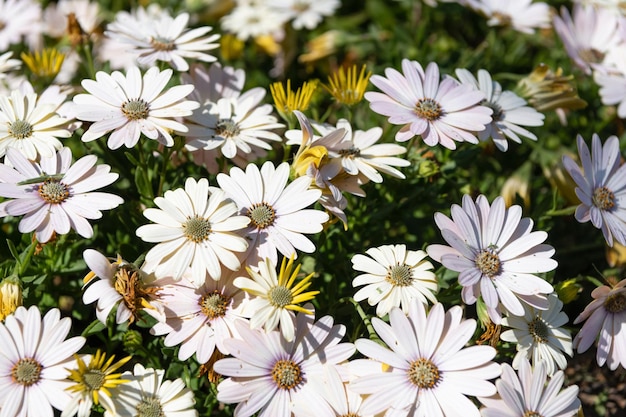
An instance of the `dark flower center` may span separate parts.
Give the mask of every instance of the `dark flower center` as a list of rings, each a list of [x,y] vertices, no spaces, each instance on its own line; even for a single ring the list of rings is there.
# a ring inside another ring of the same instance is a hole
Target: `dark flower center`
[[[259,229],[263,229],[273,224],[276,217],[276,213],[272,206],[267,203],[266,202],[253,204],[248,210],[247,216],[251,219],[252,226],[253,225]]]
[[[150,37],[150,43],[153,48],[158,51],[171,51],[177,48],[175,43],[169,39],[154,37]]]
[[[549,329],[548,327],[541,317],[537,316],[532,321],[528,323],[528,330],[536,342],[541,343],[545,343],[548,341]]]
[[[426,98],[424,99],[420,99],[417,103],[414,110],[417,115],[422,118],[432,121],[439,119],[443,115],[443,111],[440,105],[433,99]]]
[[[121,110],[124,115],[130,120],[137,120],[146,119],[149,115],[149,104],[145,100],[141,99],[132,99],[122,104]]]
[[[487,277],[492,278],[500,273],[501,267],[501,262],[497,254],[490,250],[484,250],[480,253],[479,253],[475,260],[475,264],[478,269]]]
[[[612,210],[615,206],[615,197],[613,192],[606,188],[607,187],[602,186],[595,189],[592,198],[592,203],[598,208],[602,210]]]
[[[408,376],[411,383],[422,389],[430,389],[436,386],[442,378],[437,367],[432,361],[424,358],[419,358],[411,363],[408,372]]]
[[[46,203],[54,204],[58,204],[63,202],[69,198],[70,194],[68,186],[61,182],[55,179],[51,178],[47,178],[43,183],[39,185],[38,192],[39,194]]]
[[[612,313],[618,313],[626,309],[626,298],[622,292],[617,294],[609,295],[606,299],[604,303],[604,308],[608,311]]]
[[[237,123],[231,119],[220,119],[216,125],[215,130],[216,136],[222,136],[220,137],[230,138],[238,136],[240,132],[240,129]]]
[[[303,379],[300,366],[290,359],[288,360],[280,360],[276,362],[272,370],[272,377],[278,386],[279,388],[287,390],[294,388],[301,383]]]
[[[223,317],[227,311],[230,298],[226,297],[217,291],[217,290],[212,293],[207,294],[203,296],[200,302],[201,310],[210,320],[212,320],[219,317]]]
[[[411,285],[413,279],[412,276],[412,268],[405,264],[401,264],[399,263],[393,266],[389,266],[387,269],[387,274],[385,278],[390,284],[397,286],[407,286]]]
[[[41,374],[42,368],[41,364],[32,358],[21,358],[13,367],[11,370],[11,374],[13,381],[21,385],[28,387],[38,382],[41,378]]]
[[[350,147],[350,148],[339,151],[340,156],[345,157],[347,157],[353,159],[360,156],[360,149],[353,146]]]

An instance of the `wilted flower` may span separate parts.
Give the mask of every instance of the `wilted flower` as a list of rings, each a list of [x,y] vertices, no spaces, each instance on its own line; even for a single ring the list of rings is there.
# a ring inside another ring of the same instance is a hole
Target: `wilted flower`
[[[20,280],[15,276],[10,276],[3,279],[0,283],[0,322],[5,320],[4,319],[9,315],[13,313],[17,308],[23,304],[22,293],[22,288]]]
[[[526,99],[535,109],[542,112],[559,108],[575,110],[585,108],[587,103],[578,96],[577,89],[573,81],[575,77],[572,75],[564,76],[561,67],[555,73],[545,64],[541,63],[528,76],[521,79],[518,84],[518,91],[522,97]]]

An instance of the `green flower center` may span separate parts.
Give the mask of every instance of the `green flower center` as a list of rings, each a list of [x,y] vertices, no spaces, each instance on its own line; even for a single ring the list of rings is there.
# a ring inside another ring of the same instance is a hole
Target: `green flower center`
[[[626,298],[622,292],[617,294],[609,295],[606,299],[604,303],[604,308],[608,311],[612,313],[618,313],[626,309]]]
[[[300,367],[296,363],[291,360],[278,360],[275,364],[272,370],[272,377],[280,389],[288,390],[293,388],[300,384],[303,380]]]
[[[177,48],[175,42],[171,41],[170,39],[155,37],[150,37],[150,43],[153,48],[158,51],[171,51]]]
[[[130,120],[139,120],[148,118],[150,108],[148,103],[142,99],[132,99],[122,104],[121,110],[124,115]]]
[[[499,258],[497,254],[490,250],[484,250],[480,253],[479,253],[475,260],[475,264],[478,269],[487,277],[492,278],[500,273],[501,267],[501,263]]]
[[[220,293],[216,291],[212,292],[203,296],[200,302],[201,310],[210,320],[220,317],[224,316],[228,308],[229,298],[224,296]]]
[[[99,369],[91,369],[83,374],[83,381],[85,385],[90,392],[100,390],[103,386],[106,381],[105,373]]]
[[[405,264],[401,264],[397,263],[399,264],[393,266],[389,266],[387,269],[386,281],[396,286],[410,286],[413,280],[412,275],[412,268]]]
[[[41,364],[32,358],[22,358],[12,367],[11,374],[13,381],[21,385],[28,387],[38,382],[41,378],[41,373],[42,369]]]
[[[443,115],[443,111],[440,105],[434,100],[429,98],[425,98],[419,100],[416,105],[414,110],[417,115],[422,118],[432,121],[439,119]]]
[[[144,397],[142,400],[136,407],[137,414],[135,415],[138,417],[165,417],[161,404],[158,397],[151,397]]]
[[[293,299],[293,295],[290,289],[284,286],[279,286],[272,287],[268,292],[268,298],[270,303],[274,306],[279,308],[283,308],[288,305],[292,303]]]
[[[615,206],[615,197],[613,192],[603,186],[595,189],[592,198],[592,203],[598,208],[602,210],[612,210]]]
[[[212,231],[211,224],[208,219],[197,216],[194,217],[188,218],[186,222],[182,224],[183,232],[186,238],[191,241],[197,243],[205,241],[208,238]]]
[[[240,132],[240,128],[239,128],[237,123],[231,119],[220,119],[216,125],[215,132],[216,136],[222,136],[220,137],[230,138],[238,136]]]
[[[28,122],[24,120],[16,120],[9,124],[8,129],[9,134],[15,138],[19,139],[23,139],[31,136],[33,132],[33,126]]]
[[[247,215],[251,220],[252,225],[259,229],[263,229],[273,224],[276,217],[276,213],[272,206],[267,203],[263,202],[254,204],[248,211]]]
[[[528,323],[528,330],[529,332],[537,343],[548,343],[549,328],[546,324],[541,317],[537,316],[532,321]]]
[[[419,358],[411,363],[408,372],[408,376],[411,383],[422,389],[430,389],[436,386],[442,378],[437,367],[434,363],[427,359],[423,358]]]
[[[38,192],[39,194],[46,203],[54,204],[58,204],[63,202],[69,198],[70,194],[68,186],[61,182],[55,179],[51,178],[47,178],[43,183],[39,185]]]

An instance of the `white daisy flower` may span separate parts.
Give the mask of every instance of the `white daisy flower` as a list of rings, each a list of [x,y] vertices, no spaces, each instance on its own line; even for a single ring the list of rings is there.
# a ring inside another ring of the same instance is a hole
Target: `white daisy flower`
[[[247,321],[240,312],[241,304],[248,301],[245,292],[233,286],[232,274],[228,276],[223,275],[220,280],[206,280],[204,284],[197,288],[184,274],[181,280],[175,281],[168,277],[158,280],[154,284],[160,287],[152,304],[158,305],[157,310],[164,312],[164,321],[157,322],[151,329],[150,333],[159,336],[165,335],[164,346],[175,346],[180,345],[178,352],[178,360],[185,361],[195,354],[197,361],[202,364],[209,362],[216,348],[221,353],[225,355],[230,353],[223,342],[232,337],[238,337],[234,323],[238,321]]]
[[[44,243],[51,239],[53,233],[66,234],[73,228],[81,237],[90,238],[93,234],[93,230],[87,219],[98,219],[102,217],[101,210],[110,210],[123,203],[123,199],[113,194],[92,191],[113,183],[118,177],[118,173],[110,173],[110,167],[104,164],[96,165],[97,159],[96,155],[86,155],[71,165],[72,156],[70,148],[63,148],[49,157],[42,157],[39,163],[30,161],[17,150],[9,149],[6,157],[13,168],[6,166],[0,169],[0,196],[10,199],[0,203],[0,217],[25,215],[20,222],[18,228],[21,233],[35,232],[37,241]]]
[[[311,254],[315,249],[314,244],[302,233],[317,233],[323,230],[323,224],[329,220],[329,215],[319,210],[305,208],[316,202],[323,193],[319,190],[308,189],[312,180],[307,177],[299,177],[288,185],[289,171],[289,164],[285,162],[275,167],[271,161],[266,161],[260,170],[255,164],[249,164],[245,171],[234,166],[230,171],[230,175],[218,174],[217,181],[226,194],[235,201],[241,213],[250,218],[250,224],[242,232],[250,242],[246,263],[254,267],[262,260],[269,259],[272,264],[277,265],[277,251],[287,258],[299,250]]]
[[[485,99],[481,104],[493,109],[492,122],[483,130],[478,132],[478,137],[482,141],[492,138],[497,148],[505,152],[508,148],[507,138],[521,144],[521,136],[536,141],[538,136],[520,126],[542,126],[545,116],[533,108],[527,105],[526,101],[511,91],[503,91],[500,84],[492,80],[491,76],[486,70],[480,69],[478,73],[478,79],[466,69],[457,69],[456,74],[462,84],[470,85],[476,90],[482,91],[485,95]]]
[[[259,411],[258,417],[291,417],[295,403],[299,403],[313,405],[320,416],[333,416],[334,412],[326,400],[318,382],[323,376],[324,366],[335,366],[350,357],[354,351],[354,344],[340,342],[345,333],[345,327],[341,325],[333,325],[333,317],[325,316],[315,323],[312,316],[298,313],[296,324],[296,334],[292,342],[286,342],[278,331],[267,332],[251,329],[244,323],[238,322],[236,327],[242,339],[228,339],[225,343],[233,357],[219,360],[214,364],[214,370],[228,378],[219,383],[217,397],[218,401],[226,403],[238,403],[234,413],[237,417],[248,417]]]
[[[568,317],[562,310],[563,304],[555,293],[548,295],[549,306],[548,310],[542,311],[529,306],[524,306],[525,312],[523,316],[508,315],[502,319],[502,326],[511,328],[501,333],[501,340],[516,344],[517,353],[513,360],[513,369],[519,369],[522,361],[528,359],[532,361],[533,366],[537,366],[538,362],[543,361],[548,375],[553,375],[559,369],[565,369],[567,365],[567,360],[563,352],[572,357],[572,338],[570,332],[562,327],[568,322]]]
[[[115,407],[115,413],[105,412],[105,417],[145,417],[149,416],[170,417],[198,417],[198,412],[194,409],[195,401],[194,394],[185,384],[181,378],[173,380],[164,380],[165,371],[161,369],[145,368],[142,364],[136,363],[132,373],[128,371],[124,372],[120,377],[130,381],[111,389],[111,394]]]
[[[99,3],[88,0],[60,0],[57,2],[49,3],[44,12],[44,31],[49,37],[60,38],[66,35],[68,23],[68,14],[73,13],[81,28],[85,33],[90,34],[96,30],[102,21],[102,17]]]
[[[358,253],[352,259],[353,269],[366,273],[357,276],[352,282],[353,287],[366,285],[354,294],[354,301],[360,301],[367,299],[370,306],[376,306],[376,315],[382,317],[388,313],[392,307],[401,307],[406,314],[410,303],[414,299],[418,299],[422,304],[436,303],[437,299],[434,295],[438,289],[438,283],[435,275],[432,271],[433,265],[426,259],[427,255],[424,251],[407,251],[406,245],[385,245],[375,248],[371,248],[366,251],[369,257]]]
[[[474,90],[469,86],[460,84],[449,76],[440,81],[439,67],[432,61],[424,71],[418,62],[404,59],[402,63],[403,74],[392,68],[387,68],[385,72],[386,78],[377,74],[371,77],[369,81],[384,92],[366,92],[364,96],[370,103],[370,108],[375,112],[389,117],[389,123],[403,126],[396,135],[396,141],[404,142],[417,135],[421,136],[427,145],[432,146],[439,144],[450,149],[456,149],[455,141],[462,142],[479,143],[473,132],[484,130],[491,121],[492,109],[478,104],[485,98],[484,93]]]
[[[207,179],[195,180],[189,177],[185,183],[185,188],[166,191],[163,197],[157,197],[154,201],[157,207],[144,210],[144,216],[156,224],[144,225],[139,227],[135,233],[146,242],[159,243],[146,254],[146,270],[153,270],[158,278],[170,276],[177,280],[191,267],[191,280],[198,287],[205,283],[207,273],[212,279],[219,280],[221,275],[221,264],[231,270],[239,270],[240,262],[235,252],[244,252],[248,246],[246,240],[234,232],[244,229],[250,221],[248,217],[235,215],[238,209],[234,202],[228,199],[223,191],[214,187],[211,190]]]
[[[467,3],[473,8],[483,14],[488,18],[487,24],[490,26],[511,26],[516,30],[523,33],[532,34],[536,28],[549,28],[551,19],[550,12],[550,7],[545,2],[533,2],[533,0],[468,0]]]
[[[30,160],[35,160],[40,156],[49,158],[64,145],[57,138],[67,138],[72,135],[68,128],[69,120],[61,116],[57,113],[62,104],[39,100],[36,93],[25,93],[19,90],[13,90],[10,96],[0,96],[0,158],[6,155],[8,148],[16,148]]]
[[[626,207],[623,202],[626,197],[626,165],[621,164],[621,157],[619,141],[616,136],[609,137],[603,146],[598,135],[593,133],[591,153],[582,136],[578,135],[577,140],[578,150],[582,166],[577,165],[568,155],[563,156],[563,163],[566,170],[576,183],[576,195],[580,200],[581,204],[576,208],[575,219],[582,223],[591,221],[594,227],[601,229],[607,244],[612,247],[614,240],[621,244],[626,246]]]
[[[290,16],[282,11],[270,7],[263,2],[238,2],[238,4],[226,15],[221,18],[220,23],[222,30],[226,32],[232,33],[239,39],[245,41],[251,38],[255,38],[266,35],[271,35],[282,30],[282,25],[289,20]]]
[[[173,75],[171,69],[160,71],[155,67],[151,68],[142,76],[138,67],[131,67],[124,76],[119,70],[110,74],[100,71],[96,74],[96,80],[83,80],[81,84],[88,94],[77,94],[73,100],[77,107],[77,119],[94,122],[80,138],[85,142],[95,140],[111,132],[107,144],[110,149],[117,149],[123,145],[130,148],[136,145],[142,133],[150,139],[154,139],[167,146],[172,146],[174,142],[170,132],[187,132],[187,127],[175,118],[191,115],[193,110],[199,107],[199,103],[183,99],[193,91],[193,85],[178,85],[163,91]]]
[[[40,2],[33,0],[0,0],[0,51],[7,51],[11,45],[18,44],[25,38],[30,48],[34,50],[41,46],[42,16],[42,10]]]
[[[61,411],[65,409],[71,398],[67,390],[72,384],[68,378],[69,374],[68,368],[72,368],[74,360],[73,356],[85,343],[85,338],[78,336],[67,339],[71,326],[71,318],[61,318],[59,309],[52,309],[42,318],[39,310],[35,305],[27,309],[20,305],[13,314],[6,317],[4,323],[0,322],[0,396],[0,415],[10,417],[53,416],[53,408]]]
[[[577,398],[579,389],[575,384],[562,390],[564,379],[564,371],[558,371],[549,379],[543,362],[538,363],[532,369],[528,360],[524,358],[517,373],[506,363],[502,363],[502,375],[496,382],[499,395],[489,398],[478,398],[486,407],[481,410],[482,417],[503,417],[530,416],[553,417],[572,417],[577,415],[581,401]]]
[[[9,51],[0,55],[0,80],[4,80],[6,78],[9,71],[17,70],[21,67],[22,61],[17,59],[12,59],[13,51]]]
[[[276,10],[288,16],[288,20],[293,19],[292,24],[293,28],[297,30],[305,28],[311,30],[318,26],[325,16],[332,16],[341,5],[341,0],[266,0],[267,6]]]
[[[427,252],[431,258],[443,264],[446,268],[460,273],[458,280],[463,289],[461,294],[464,304],[474,304],[480,296],[485,303],[489,317],[494,324],[501,324],[501,305],[512,314],[519,316],[525,315],[522,302],[545,311],[548,307],[547,295],[554,291],[552,285],[534,274],[551,271],[556,268],[557,262],[551,258],[555,251],[553,247],[542,243],[549,237],[545,231],[531,232],[533,221],[529,218],[521,218],[522,208],[516,204],[506,209],[503,197],[497,197],[491,206],[484,195],[480,195],[474,203],[469,195],[464,195],[461,206],[453,205],[451,209],[451,219],[440,213],[435,213],[435,221],[441,232],[443,237],[450,246],[438,245],[428,245]]]
[[[427,316],[424,304],[414,299],[409,305],[407,317],[398,307],[393,307],[389,314],[390,325],[375,316],[372,320],[372,324],[378,335],[388,347],[368,339],[358,339],[355,343],[357,350],[365,356],[390,368],[384,373],[380,366],[377,372],[360,377],[350,383],[349,389],[360,394],[368,394],[359,410],[365,415],[381,413],[386,410],[400,416],[421,416],[426,415],[479,417],[478,407],[466,396],[487,396],[495,394],[496,388],[489,380],[500,375],[500,366],[492,360],[497,352],[490,346],[472,346],[463,348],[473,335],[477,324],[474,319],[462,320],[462,308],[456,305],[446,312],[441,304],[434,304]]]
[[[135,16],[127,13],[118,14],[115,21],[108,25],[104,35],[116,41],[130,46],[137,55],[137,63],[144,67],[155,65],[157,61],[168,62],[176,71],[189,71],[189,65],[185,59],[195,59],[205,62],[213,62],[217,58],[205,52],[218,47],[219,34],[208,35],[212,28],[208,26],[192,29],[187,28],[191,16],[187,13],[182,13],[174,18],[165,11],[157,14],[140,13]]]

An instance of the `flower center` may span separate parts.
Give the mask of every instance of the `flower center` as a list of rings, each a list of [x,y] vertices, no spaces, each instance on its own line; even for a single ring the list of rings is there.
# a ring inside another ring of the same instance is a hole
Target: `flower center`
[[[583,61],[591,63],[599,63],[603,61],[605,55],[601,52],[593,48],[588,48],[590,49],[583,49],[579,51],[579,55],[583,60]]]
[[[42,369],[41,364],[32,358],[22,358],[12,367],[11,374],[13,381],[24,386],[28,387],[36,383],[41,379],[40,376]]]
[[[399,263],[396,265],[387,267],[387,274],[385,278],[387,282],[397,286],[407,286],[411,285],[413,279],[412,276],[412,269],[408,265]]]
[[[175,49],[176,49],[176,43],[168,39],[156,37],[150,37],[150,43],[153,48],[158,51],[171,51]]]
[[[188,218],[186,222],[182,224],[183,232],[187,239],[196,243],[204,241],[208,238],[212,231],[211,227],[211,223],[207,219],[197,216]]]
[[[83,382],[90,392],[100,390],[103,386],[106,381],[104,372],[98,369],[91,369],[83,374]]]
[[[430,389],[436,386],[442,378],[437,367],[434,363],[427,359],[423,358],[420,358],[411,363],[408,373],[409,380],[415,385],[423,389]]]
[[[533,411],[526,411],[523,415],[522,417],[543,417],[540,413]]]
[[[626,309],[626,298],[622,292],[617,294],[609,295],[606,299],[604,303],[604,308],[608,311],[615,314],[620,312]]]
[[[503,120],[505,114],[502,108],[499,104],[485,100],[481,101],[481,105],[491,108],[493,112],[492,114],[492,118],[494,122],[498,122]]]
[[[145,119],[148,117],[150,108],[148,103],[142,99],[132,99],[122,104],[121,110],[124,115],[130,120],[136,120]]]
[[[535,342],[542,343],[547,343],[548,341],[549,328],[548,327],[541,317],[537,316],[532,321],[528,323],[528,329],[529,333],[534,337]]]
[[[292,303],[293,299],[292,293],[290,289],[284,286],[279,285],[272,288],[268,291],[268,298],[271,304],[276,307],[282,308]]]
[[[240,128],[239,128],[237,123],[231,119],[220,119],[216,125],[215,130],[216,136],[222,136],[220,137],[230,138],[238,136],[240,132]]]
[[[38,192],[39,194],[46,203],[54,204],[58,204],[63,202],[68,199],[70,195],[68,186],[61,182],[55,179],[51,178],[47,178],[43,183],[39,185]]]
[[[350,412],[346,414],[344,414],[338,417],[359,417],[359,415],[355,413]]]
[[[249,207],[247,215],[251,220],[252,224],[259,229],[263,229],[273,224],[276,217],[276,213],[272,206],[267,203],[263,202],[264,203],[255,203],[250,209]]]
[[[347,157],[351,159],[353,159],[360,156],[360,149],[353,146],[349,147],[351,148],[341,150],[339,153],[341,157]]]
[[[615,206],[615,197],[613,192],[606,188],[607,187],[601,186],[603,187],[596,188],[593,193],[592,202],[596,207],[602,210],[612,210]]]
[[[417,103],[414,110],[417,115],[422,118],[432,121],[439,119],[443,115],[443,111],[440,105],[433,99],[426,98],[424,99],[420,99]]]
[[[302,379],[301,368],[296,363],[291,360],[278,360],[275,364],[272,370],[272,377],[278,386],[279,388],[287,390],[294,388],[302,382],[303,378]]]
[[[31,136],[33,131],[33,126],[28,122],[24,120],[16,120],[9,124],[8,129],[9,134],[15,138],[19,139],[23,139]]]
[[[500,273],[501,265],[500,259],[497,254],[490,250],[484,250],[480,253],[479,253],[475,260],[475,264],[478,269],[485,275],[490,278],[492,278]]]
[[[230,299],[224,296],[216,290],[212,293],[207,294],[203,296],[200,302],[201,310],[210,320],[220,317],[224,316],[227,310]]]
[[[163,409],[159,400],[158,397],[154,397],[150,396],[142,399],[142,400],[136,407],[137,414],[135,415],[138,417],[165,417],[165,414],[163,413]]]

